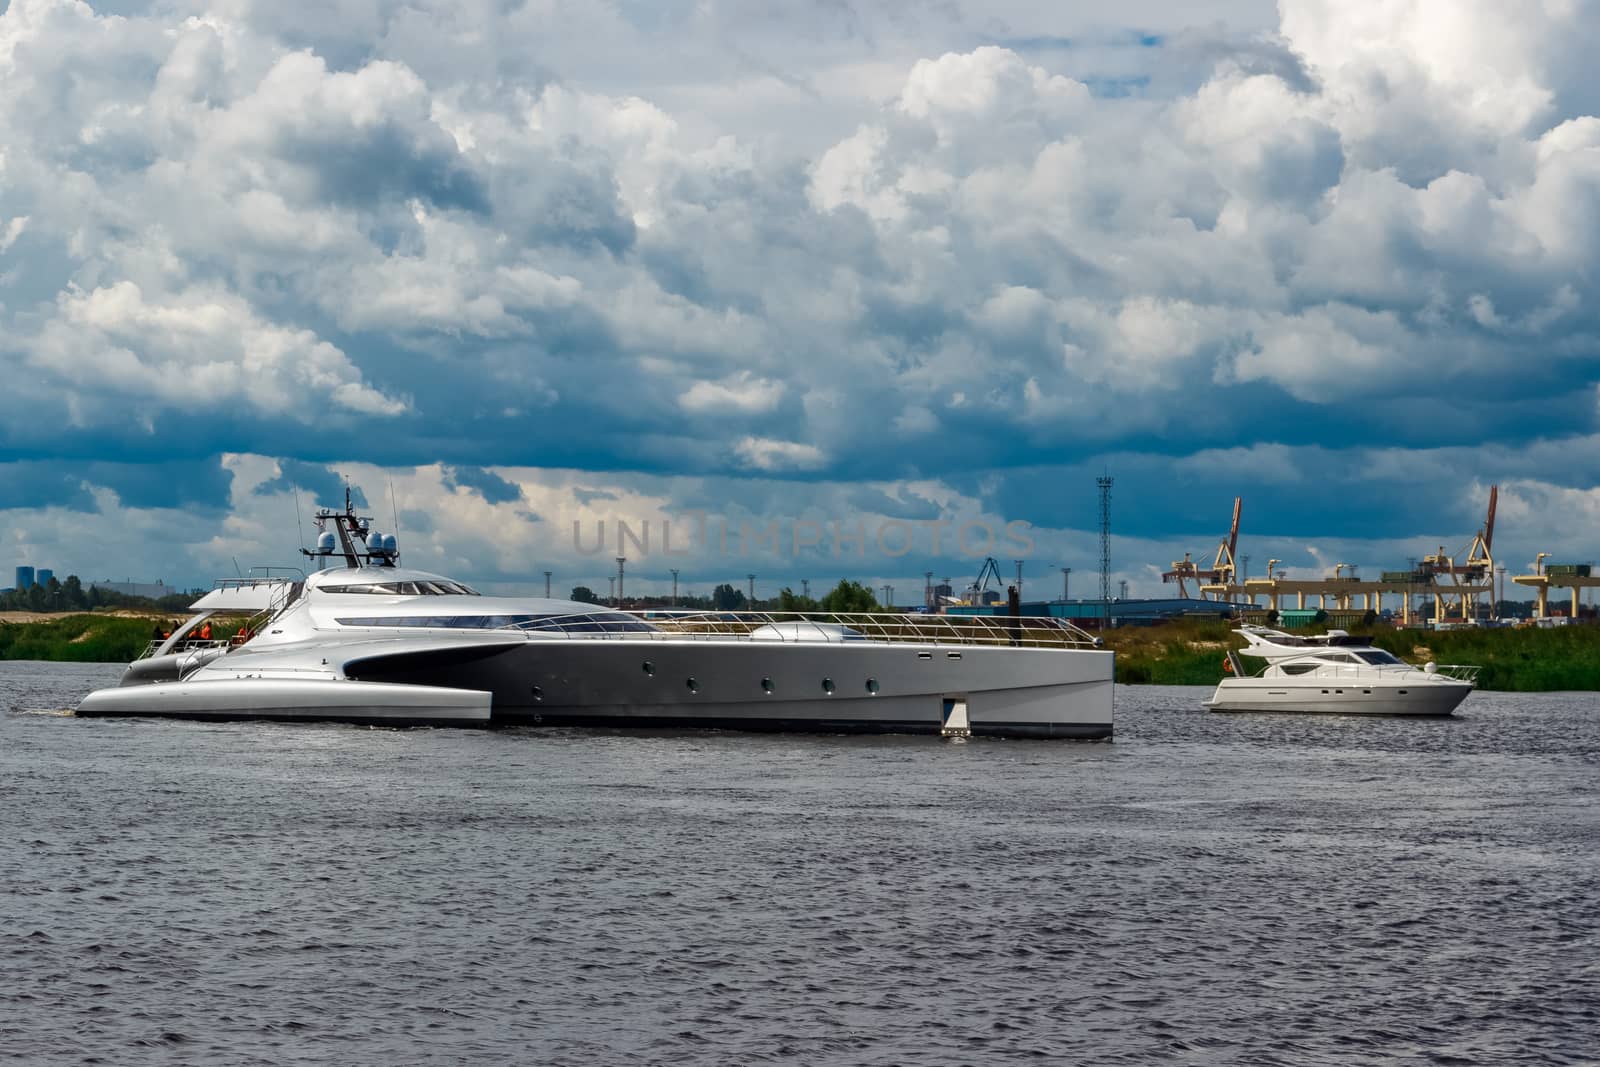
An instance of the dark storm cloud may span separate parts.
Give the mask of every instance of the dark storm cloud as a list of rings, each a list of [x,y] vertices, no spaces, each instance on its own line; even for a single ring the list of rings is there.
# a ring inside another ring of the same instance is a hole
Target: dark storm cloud
[[[115,493],[122,507],[145,509],[184,509],[213,516],[228,506],[231,478],[212,458],[189,460],[169,460],[158,463],[132,463],[61,459],[0,462],[0,495],[11,508],[59,507],[75,511],[96,511],[99,506],[91,490],[108,489]]]
[[[318,464],[286,459],[279,462],[280,472],[279,476],[261,485],[256,492],[264,494],[300,490],[308,495],[307,506],[342,508],[347,484],[345,477],[331,468]],[[358,509],[370,508],[364,489],[358,485],[348,484],[351,502]]]
[[[484,213],[489,210],[488,193],[481,179],[463,164],[445,135],[438,131],[425,139],[395,124],[385,124],[371,131],[326,130],[287,139],[280,149],[281,157],[315,173],[320,197],[340,204],[363,205],[382,197],[415,198],[443,207]]]
[[[481,467],[458,466],[446,468],[444,482],[447,487],[465,487],[475,492],[492,505],[522,500],[522,488]]]
[[[81,473],[70,463],[51,461],[16,461],[0,463],[0,497],[8,508],[34,508],[57,507],[75,511],[94,511],[96,504]]]

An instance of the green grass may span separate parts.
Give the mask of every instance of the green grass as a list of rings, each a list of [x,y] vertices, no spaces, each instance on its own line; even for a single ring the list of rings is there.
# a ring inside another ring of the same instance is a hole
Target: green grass
[[[33,622],[0,623],[0,659],[84,662],[128,662],[142,653],[150,641],[154,619],[105,615],[77,614]]]
[[[1372,631],[1374,643],[1411,662],[1461,663],[1481,666],[1477,684],[1482,690],[1534,692],[1571,690],[1582,691],[1600,690],[1600,627],[1570,626],[1550,629],[1511,629],[1443,631]]]
[[[1497,691],[1600,691],[1600,626],[1569,626],[1564,628],[1469,630],[1435,632],[1377,628],[1357,631],[1408,662],[1420,664],[1426,661],[1479,665],[1478,688]],[[1105,634],[1106,644],[1117,652],[1117,681],[1130,684],[1213,685],[1223,677],[1223,648],[1244,646],[1225,622],[1184,620],[1153,627],[1128,627]],[[129,662],[143,651],[150,638],[153,619],[91,614],[79,614],[26,623],[0,623],[0,659],[91,662]]]
[[[1570,626],[1550,629],[1499,629],[1442,631],[1398,630],[1382,627],[1352,630],[1410,663],[1466,664],[1479,666],[1478,688],[1496,691],[1600,691],[1600,626]],[[1105,634],[1106,644],[1117,651],[1117,681],[1132,684],[1213,685],[1223,677],[1223,647],[1240,648],[1245,644],[1226,623],[1184,621],[1153,627],[1125,628]]]
[[[1105,636],[1106,644],[1117,652],[1116,681],[1132,684],[1185,685],[1213,685],[1223,676],[1222,665],[1225,648],[1244,643],[1234,637],[1229,624],[1213,621],[1180,621],[1156,627],[1131,627],[1113,631]]]

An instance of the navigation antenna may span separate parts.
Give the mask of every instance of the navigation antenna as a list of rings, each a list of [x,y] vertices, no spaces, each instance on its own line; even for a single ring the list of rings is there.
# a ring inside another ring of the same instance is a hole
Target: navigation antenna
[[[398,541],[401,530],[399,525],[396,498],[394,493],[392,475],[388,480],[388,485],[391,498],[391,507],[394,526],[394,534]]]
[[[298,494],[298,490],[297,486],[291,486],[293,493],[297,515],[297,536],[299,540],[302,555],[306,554],[304,539],[303,521]]]
[[[1101,549],[1100,564],[1101,596],[1104,612],[1103,624],[1108,628],[1110,624],[1110,563],[1111,559],[1110,546],[1110,506],[1113,478],[1104,475],[1096,480],[1100,495],[1100,533]]]

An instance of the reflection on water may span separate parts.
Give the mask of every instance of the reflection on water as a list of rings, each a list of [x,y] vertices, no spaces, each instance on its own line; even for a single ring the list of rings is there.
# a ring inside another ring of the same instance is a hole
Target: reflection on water
[[[350,727],[81,720],[26,709],[61,709],[118,674],[111,666],[0,664],[0,799],[2,803],[0,1047],[27,1062],[115,1062],[987,1063],[1024,1055],[1045,1063],[1579,1063],[1600,1047],[1593,903],[1600,897],[1596,796],[1600,722],[1593,696],[1474,694],[1458,719],[1437,721],[1205,714],[1202,689],[1119,688],[1117,741],[1092,743],[582,731],[386,731]]]

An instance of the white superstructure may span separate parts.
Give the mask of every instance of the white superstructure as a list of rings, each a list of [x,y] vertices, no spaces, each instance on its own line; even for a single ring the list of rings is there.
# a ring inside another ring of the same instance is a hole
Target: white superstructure
[[[1206,706],[1214,711],[1257,711],[1425,716],[1450,715],[1472,690],[1478,668],[1456,665],[1415,667],[1363,640],[1338,630],[1316,637],[1302,637],[1260,627],[1244,627],[1239,630],[1248,646],[1225,657],[1231,676],[1223,679]],[[1250,674],[1241,657],[1263,658],[1267,665]]]

